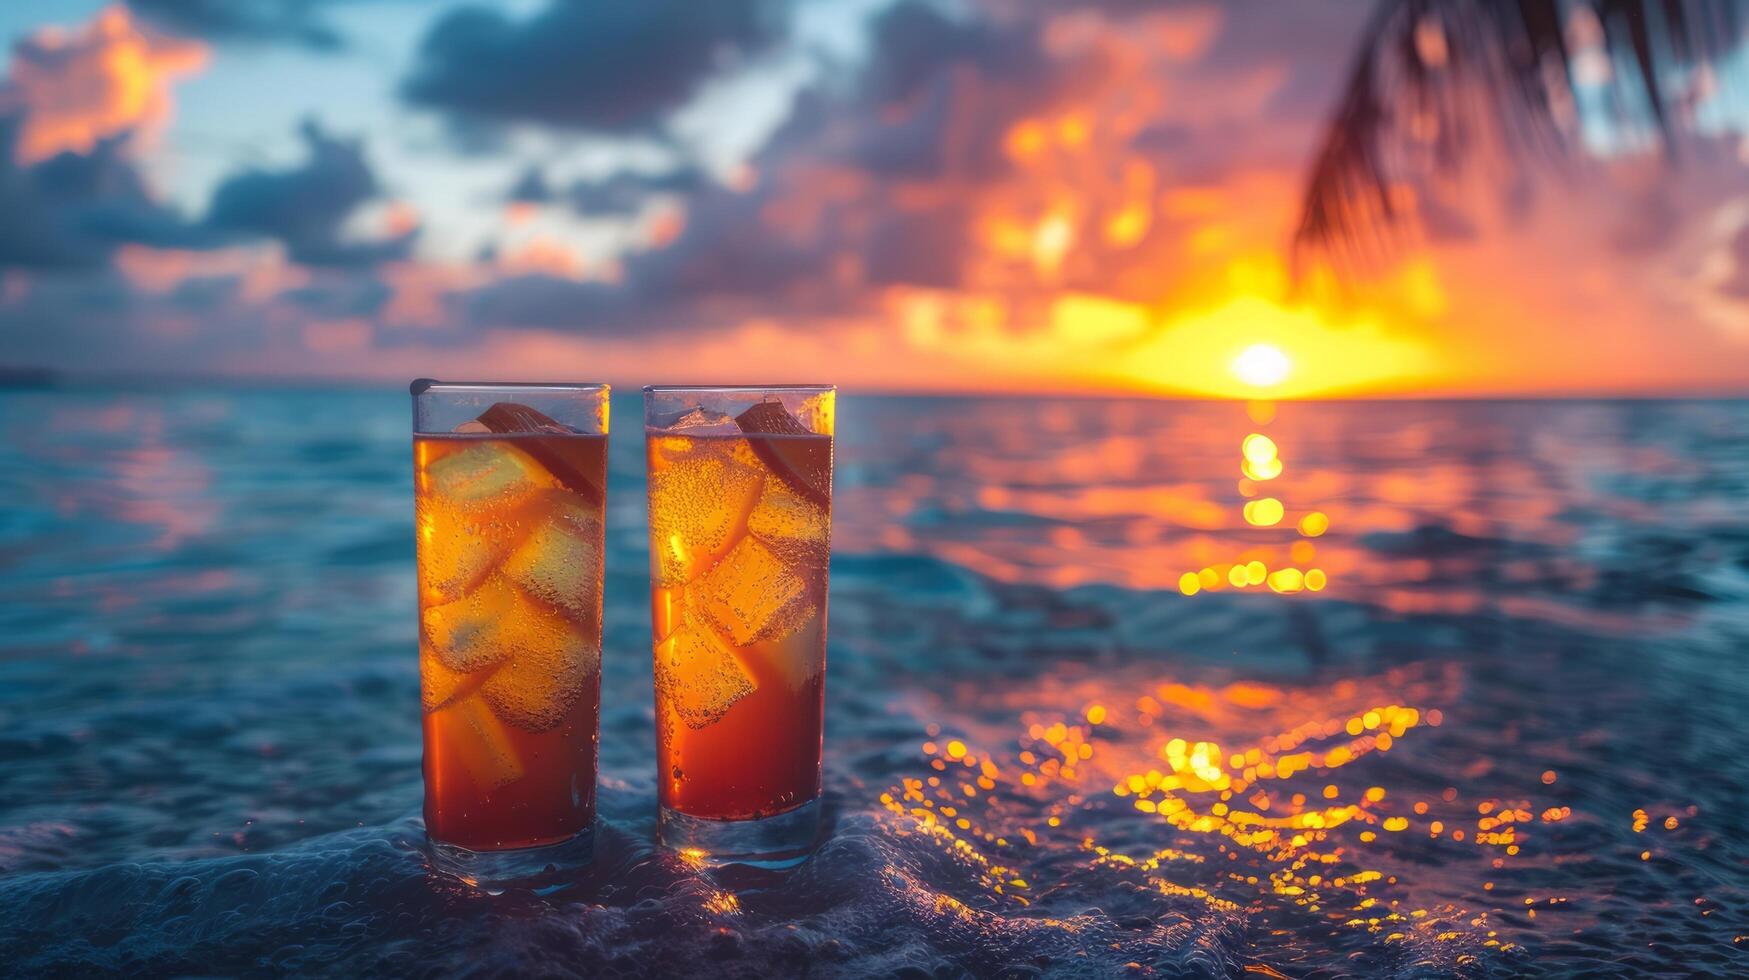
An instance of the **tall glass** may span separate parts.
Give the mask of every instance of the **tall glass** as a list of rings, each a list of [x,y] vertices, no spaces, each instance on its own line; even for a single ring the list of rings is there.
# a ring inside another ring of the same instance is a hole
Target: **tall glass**
[[[593,839],[598,733],[608,386],[448,383],[422,379],[413,383],[415,488],[424,746],[425,818],[434,864],[473,882],[511,879],[589,860]]]
[[[660,835],[664,844],[705,860],[780,866],[805,859],[818,835],[835,393],[833,386],[679,388],[645,387]]]

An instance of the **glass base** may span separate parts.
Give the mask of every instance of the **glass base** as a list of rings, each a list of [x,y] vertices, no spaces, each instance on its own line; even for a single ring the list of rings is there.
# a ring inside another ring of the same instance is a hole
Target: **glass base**
[[[457,878],[470,885],[491,891],[499,891],[512,887],[538,889],[565,881],[568,872],[587,865],[592,861],[595,830],[593,824],[571,839],[558,843],[536,847],[489,851],[479,851],[428,839],[428,851],[433,867],[440,872]]]
[[[691,816],[663,807],[659,808],[657,838],[664,846],[680,852],[689,859],[712,865],[740,864],[772,869],[788,868],[800,863],[810,856],[817,841],[820,824],[820,801],[816,799],[786,812],[765,818],[741,820],[717,820]]]

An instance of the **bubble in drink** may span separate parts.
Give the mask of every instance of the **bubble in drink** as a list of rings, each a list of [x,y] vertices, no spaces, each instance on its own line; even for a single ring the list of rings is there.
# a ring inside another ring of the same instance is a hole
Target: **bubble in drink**
[[[425,474],[430,492],[446,503],[465,508],[501,503],[525,496],[537,490],[559,486],[558,480],[524,452],[502,440],[492,440],[445,456],[428,467]]]
[[[810,611],[811,603],[806,583],[767,547],[754,537],[742,537],[726,556],[693,586],[692,599],[715,627],[737,647],[782,638],[797,630]]]
[[[746,519],[757,498],[765,474],[731,452],[732,446],[707,445],[685,437],[665,437],[651,450],[673,456],[672,464],[650,476],[652,546],[657,585],[665,587],[690,581],[721,558],[744,531]]]
[[[824,663],[818,652],[824,641],[824,626],[822,612],[818,606],[810,606],[795,630],[782,638],[752,644],[737,651],[741,660],[758,679],[767,684],[778,683],[788,691],[800,692],[820,676]]]
[[[598,663],[598,653],[583,633],[565,618],[549,614],[543,619],[531,622],[520,631],[519,642],[504,663],[494,670],[481,686],[482,697],[506,723],[526,732],[541,733],[559,726],[582,693],[587,672],[592,674]]]
[[[472,679],[470,673],[452,670],[435,653],[427,642],[421,653],[421,697],[424,710],[430,712],[443,708],[461,691],[467,687]]]
[[[452,602],[477,586],[521,536],[518,511],[539,493],[553,491],[558,481],[528,454],[499,440],[483,441],[434,459],[419,475],[416,515],[419,532],[418,564],[421,585],[428,603]]]
[[[580,433],[527,406],[500,402],[454,432],[415,436],[422,696],[425,718],[426,823],[433,839],[478,850],[530,847],[569,839],[593,823],[599,671],[603,484],[605,480],[605,436]]]
[[[458,727],[470,737],[452,739],[453,753],[461,768],[478,788],[485,790],[495,790],[521,779],[525,772],[523,762],[502,722],[476,697],[468,697],[446,709],[459,723]]]
[[[731,393],[740,414],[732,416],[705,406],[671,414],[647,430],[660,789],[664,809],[717,821],[751,819],[781,813],[817,798],[819,786],[831,468],[830,396],[809,405],[810,425],[804,425],[776,399],[749,404]]]
[[[747,523],[749,532],[788,566],[809,569],[824,569],[829,554],[830,516],[826,510],[782,480],[767,480]]]
[[[428,607],[422,612],[421,623],[424,636],[437,659],[450,670],[465,673],[492,666],[506,658],[521,640],[520,626],[527,618],[538,613],[514,585],[497,576],[493,577],[456,601]]]
[[[752,679],[731,650],[705,625],[691,620],[683,615],[681,621],[656,648],[658,694],[670,704],[685,725],[694,729],[704,728],[721,719],[731,707],[754,690]]]
[[[585,506],[568,494],[549,495],[521,543],[504,559],[502,567],[506,577],[520,585],[528,594],[586,624],[599,620],[601,597],[595,583],[602,581],[602,556],[603,528],[595,508]]]

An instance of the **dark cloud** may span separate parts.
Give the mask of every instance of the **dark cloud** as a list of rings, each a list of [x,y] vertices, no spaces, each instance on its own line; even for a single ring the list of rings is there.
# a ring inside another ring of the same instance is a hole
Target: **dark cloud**
[[[1014,122],[1029,114],[1048,110],[1076,87],[1077,75],[1049,57],[1041,47],[1038,21],[1025,20],[1001,23],[979,19],[957,19],[920,0],[906,0],[882,12],[871,24],[871,54],[858,82],[855,100],[861,125],[847,140],[842,159],[879,176],[897,179],[932,179],[950,175],[971,179],[995,178],[1008,169],[1001,139]],[[976,99],[978,112],[964,112],[966,102]],[[1095,67],[1083,64],[1074,67],[1085,72]]]
[[[1181,122],[1162,122],[1144,128],[1131,141],[1131,146],[1136,150],[1150,154],[1171,155],[1187,150],[1195,144],[1197,133],[1195,128]]]
[[[506,196],[507,203],[521,203],[544,204],[553,201],[554,194],[542,168],[537,165],[531,165],[518,177]]]
[[[641,326],[634,290],[622,285],[575,281],[548,275],[524,275],[505,278],[471,293],[465,300],[466,311],[473,320],[494,325],[538,327],[570,326],[596,329]]]
[[[197,248],[212,245],[214,236],[153,199],[125,151],[126,136],[98,142],[89,153],[65,152],[33,165],[21,166],[16,163],[14,149],[22,119],[0,116],[0,267],[91,268],[107,264],[115,248],[127,243],[164,247]]]
[[[393,290],[384,282],[367,273],[326,277],[307,285],[290,289],[280,293],[279,298],[292,303],[302,310],[321,317],[335,319],[376,316],[393,297]]]
[[[929,288],[951,288],[961,284],[962,244],[967,240],[973,211],[964,203],[951,203],[926,212],[896,211],[883,216],[871,226],[862,244],[865,256],[864,281],[873,286],[900,284]]]
[[[241,285],[239,277],[227,275],[193,277],[180,281],[169,291],[168,300],[169,304],[182,311],[194,313],[209,313],[225,308],[237,299]]]
[[[624,173],[573,185],[567,197],[584,214],[633,214],[653,195],[675,195],[686,209],[683,229],[674,242],[625,257],[617,283],[581,283],[556,277],[523,275],[473,291],[467,307],[477,321],[494,325],[596,329],[698,328],[739,310],[840,313],[869,306],[872,287],[898,284],[945,288],[960,284],[974,210],[964,194],[940,196],[922,204],[902,200],[904,186],[962,182],[969,187],[1007,172],[1002,139],[1016,120],[1057,103],[1094,80],[1094,67],[1083,59],[1053,59],[1042,50],[1039,19],[1002,23],[949,17],[927,3],[907,0],[874,18],[868,59],[850,79],[829,78],[799,95],[789,115],[750,163],[761,179],[757,187],[743,192],[717,184],[690,167],[655,175]],[[852,189],[829,202],[798,203],[819,181],[821,167],[852,176]],[[813,220],[793,221],[771,217],[793,209],[809,212]]]
[[[359,266],[403,258],[409,253],[418,230],[386,238],[360,241],[343,238],[344,223],[358,207],[380,196],[381,189],[359,143],[329,136],[315,122],[306,122],[300,132],[309,153],[303,165],[285,170],[249,170],[228,178],[215,189],[205,222],[212,230],[244,237],[263,237],[281,241],[294,261],[316,266]]]
[[[664,195],[689,195],[697,193],[707,185],[708,179],[702,170],[691,165],[666,172],[653,174],[627,171],[618,172],[604,178],[579,180],[567,190],[566,197],[573,209],[583,216],[624,216],[637,213],[654,197]]]
[[[618,171],[603,177],[580,179],[563,188],[554,188],[541,166],[532,165],[522,172],[506,194],[506,203],[548,204],[562,201],[578,214],[587,217],[624,217],[637,214],[654,198],[664,196],[691,196],[704,190],[710,182],[708,175],[696,165],[687,164],[662,172]]]
[[[417,232],[358,242],[342,236],[345,221],[359,206],[379,196],[381,190],[358,144],[329,137],[312,123],[303,130],[310,157],[302,166],[282,171],[249,170],[226,179],[215,191],[204,220],[192,220],[154,198],[127,151],[128,134],[98,142],[88,153],[65,152],[32,165],[18,165],[13,150],[22,119],[0,116],[0,267],[93,269],[108,265],[117,247],[132,244],[158,248],[211,249],[241,240],[268,238],[283,242],[293,261],[317,266],[363,266],[407,256]]]
[[[775,235],[759,227],[759,209],[771,198],[765,193],[738,195],[715,188],[694,199],[682,234],[668,246],[627,256],[617,282],[580,282],[542,274],[507,278],[471,292],[464,303],[471,320],[492,325],[538,327],[573,327],[614,332],[655,326],[683,329],[705,325],[705,306],[733,307],[751,302],[764,304],[783,293],[787,310],[797,311],[807,299],[796,292],[799,284],[826,284],[834,249],[814,240]],[[676,321],[676,309],[685,307],[684,321]]]
[[[551,0],[544,9],[521,21],[484,6],[465,7],[443,16],[422,40],[415,65],[400,87],[405,99],[441,111],[463,121],[528,122],[575,129],[622,132],[652,129],[730,61],[764,49],[781,36],[782,8],[771,0],[648,0],[594,3],[577,0]]]
[[[321,17],[322,8],[334,7],[345,0],[128,0],[129,6],[147,19],[178,32],[222,41],[235,40],[291,43],[315,50],[332,51],[344,46],[343,36]]]
[[[905,0],[883,11],[871,24],[872,57],[860,80],[864,98],[878,105],[896,105],[910,100],[955,69],[972,69],[984,80],[1001,85],[1021,86],[1037,96],[1037,87],[1047,82],[1056,70],[1040,43],[1040,20],[970,17],[961,20],[922,0]]]

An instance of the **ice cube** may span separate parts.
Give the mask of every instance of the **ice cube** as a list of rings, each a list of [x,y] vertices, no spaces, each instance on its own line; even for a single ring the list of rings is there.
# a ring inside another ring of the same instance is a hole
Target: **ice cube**
[[[599,667],[599,637],[586,635],[567,619],[543,611],[524,620],[507,661],[497,668],[480,687],[482,696],[504,722],[525,731],[539,733],[560,726]]]
[[[780,639],[753,644],[736,650],[739,657],[760,682],[779,681],[792,690],[798,690],[819,675],[824,667],[824,617],[822,608],[815,606],[795,631]]]
[[[505,558],[502,567],[505,575],[534,597],[560,609],[586,628],[599,624],[601,607],[603,527],[596,508],[585,505],[569,492],[549,492],[523,541]]]
[[[578,464],[582,461],[566,449],[559,448],[567,441],[547,438],[525,438],[518,441],[518,448],[545,468],[558,482],[592,502],[599,502],[602,498],[602,473],[588,471]],[[577,435],[579,431],[556,421],[535,409],[517,403],[500,402],[494,404],[476,419],[459,427],[456,431],[481,431],[470,427],[478,425],[488,432],[510,435],[561,436]]]
[[[499,433],[573,433],[575,430],[528,406],[511,402],[499,402],[494,404],[474,420],[489,431]]]
[[[721,719],[735,703],[755,691],[753,680],[731,650],[705,625],[683,617],[667,638],[656,646],[656,683],[659,694],[667,701],[684,724],[693,729],[703,728]]]
[[[450,670],[465,673],[491,666],[507,658],[513,646],[520,638],[520,625],[527,616],[543,614],[515,586],[501,576],[493,575],[478,587],[455,601],[425,607],[421,617],[424,636],[439,660]]]
[[[475,675],[450,669],[436,653],[428,641],[422,645],[420,664],[422,704],[426,712],[440,710],[469,687]]]
[[[599,628],[585,628],[529,599],[502,577],[494,576],[482,587],[458,602],[425,610],[424,625],[425,637],[434,661],[452,673],[476,673],[482,694],[505,722],[533,733],[557,727],[580,695],[588,677],[599,669]],[[432,696],[442,692],[434,685]]]
[[[507,723],[534,733],[558,726],[581,693],[587,677],[599,668],[599,627],[583,627],[525,595],[507,576],[493,575],[480,587],[457,602],[427,608],[422,618],[425,638],[437,662],[454,673],[491,670],[480,685],[482,695]]]
[[[521,532],[504,514],[495,511],[469,512],[434,497],[418,499],[416,510],[418,576],[424,604],[433,605],[454,601],[476,586],[491,570],[501,555],[507,552]]]
[[[829,554],[830,513],[813,500],[797,492],[784,480],[766,480],[758,502],[748,517],[748,531],[793,569],[810,571],[826,568]]]
[[[466,448],[448,453],[429,463],[424,469],[422,490],[443,502],[462,508],[473,508],[485,504],[499,505],[516,500],[538,489],[560,486],[559,480],[537,461],[508,441],[495,440],[474,442],[470,440]]]
[[[695,436],[702,435],[738,435],[741,431],[732,417],[725,413],[701,407],[694,407],[664,421],[658,428],[665,432],[672,432]]]
[[[832,464],[832,441],[830,436],[814,433],[795,418],[779,402],[767,401],[750,407],[736,418],[736,423],[747,437],[749,446],[765,466],[797,491],[822,507],[829,507]]]
[[[688,583],[719,559],[744,531],[747,515],[755,504],[765,473],[733,455],[739,439],[719,447],[692,447],[682,459],[665,458],[657,446],[650,481],[650,511],[653,572],[658,586],[667,587]],[[671,441],[694,443],[671,436]]]
[[[689,590],[692,603],[736,646],[779,639],[797,631],[812,611],[813,603],[805,581],[794,573],[772,550],[754,537],[744,537]]]
[[[509,731],[478,696],[469,696],[444,709],[448,716],[442,730],[442,751],[447,750],[445,759],[453,759],[480,789],[491,791],[523,778],[525,768]]]

